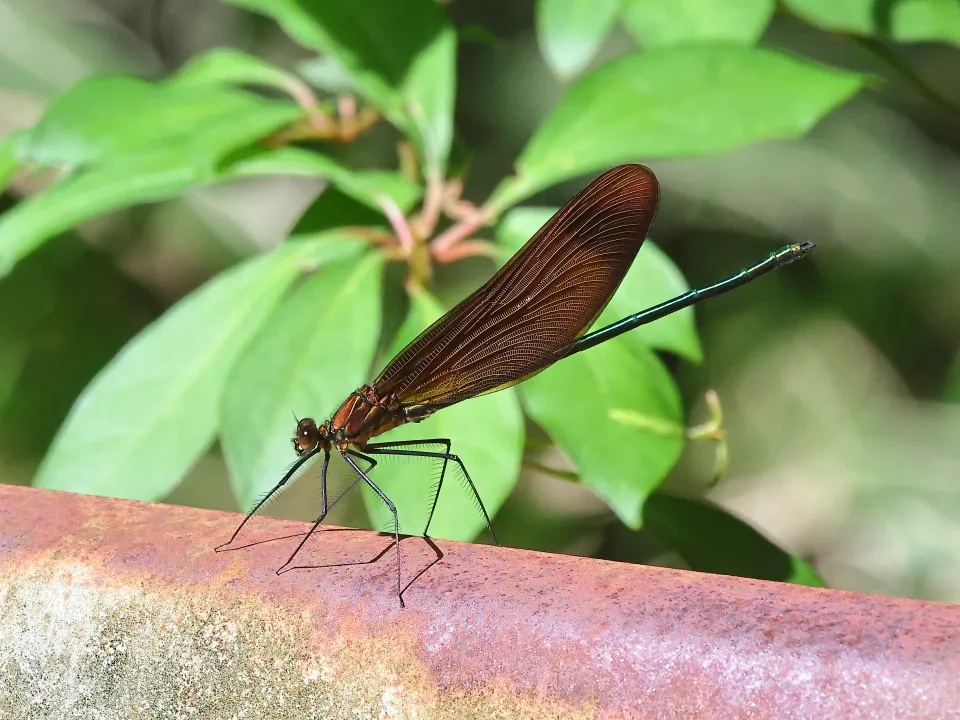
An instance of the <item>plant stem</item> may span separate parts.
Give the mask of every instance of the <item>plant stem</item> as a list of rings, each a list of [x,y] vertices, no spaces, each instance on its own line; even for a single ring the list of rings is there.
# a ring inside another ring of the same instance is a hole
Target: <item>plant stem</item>
[[[427,180],[427,186],[421,211],[411,224],[416,236],[423,239],[430,237],[433,233],[439,220],[442,209],[445,190],[443,180],[437,173],[432,172]]]
[[[477,256],[496,257],[496,249],[494,245],[487,241],[479,239],[472,239],[459,242],[448,250],[442,253],[432,253],[432,257],[436,262],[445,264],[469,257]]]
[[[485,206],[478,208],[475,212],[464,218],[459,222],[436,237],[430,244],[431,253],[435,256],[445,254],[456,244],[467,239],[487,224],[493,217],[492,211]]]
[[[415,246],[415,239],[407,220],[403,213],[392,199],[385,197],[380,197],[379,202],[380,206],[389,221],[405,257],[412,256]]]
[[[723,419],[722,410],[718,395],[715,390],[709,389],[705,395],[705,400],[708,408],[709,416],[708,420],[701,424],[689,427],[686,432],[688,439],[693,440],[709,439],[716,440],[721,440],[725,438],[726,432],[722,427]]]

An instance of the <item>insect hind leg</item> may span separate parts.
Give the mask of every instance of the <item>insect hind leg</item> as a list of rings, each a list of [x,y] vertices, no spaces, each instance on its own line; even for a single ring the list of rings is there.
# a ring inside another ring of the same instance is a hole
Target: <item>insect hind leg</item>
[[[448,463],[452,462],[459,466],[484,518],[488,530],[496,545],[501,545],[493,529],[491,521],[480,496],[462,460],[456,455],[450,452],[451,443],[450,439],[431,439],[369,444],[365,447],[365,452],[372,454],[423,457],[440,459],[444,461],[423,535],[428,538],[429,527],[434,514]],[[445,452],[435,452],[405,449],[405,446],[426,444],[443,445]]]
[[[377,462],[363,454],[351,451],[342,453],[344,459],[367,485],[372,489],[387,506],[393,516],[394,524],[394,533],[396,552],[397,593],[401,608],[405,606],[402,595],[400,542],[398,513],[395,505],[389,498],[368,476],[366,472],[359,467],[353,458],[356,457],[372,463],[370,470]]]

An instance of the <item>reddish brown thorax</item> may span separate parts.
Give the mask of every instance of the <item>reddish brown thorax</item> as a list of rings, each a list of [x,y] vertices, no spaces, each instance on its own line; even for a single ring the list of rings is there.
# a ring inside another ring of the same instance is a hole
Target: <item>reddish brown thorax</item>
[[[407,418],[394,395],[379,396],[373,386],[365,385],[348,397],[336,412],[330,422],[330,430],[338,443],[351,444],[362,450],[370,439],[407,422]]]

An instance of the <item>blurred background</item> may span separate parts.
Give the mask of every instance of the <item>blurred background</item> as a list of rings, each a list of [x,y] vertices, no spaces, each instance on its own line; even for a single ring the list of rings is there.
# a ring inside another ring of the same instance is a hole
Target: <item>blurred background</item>
[[[708,495],[783,546],[812,561],[832,587],[960,603],[960,131],[960,48],[940,43],[911,44],[899,48],[926,87],[905,80],[853,37],[826,33],[779,12],[761,41],[834,65],[878,74],[884,80],[832,113],[805,140],[765,143],[709,158],[651,163],[662,183],[662,202],[653,236],[695,286],[711,281],[789,241],[813,240],[819,247],[810,259],[696,309],[706,360],[701,366],[673,362],[692,422],[706,418],[702,397],[708,387],[719,392],[729,444],[729,473]],[[80,391],[129,338],[182,296],[242,257],[277,244],[323,186],[313,181],[273,178],[196,190],[183,199],[111,214],[47,244],[0,284],[0,481],[28,484],[57,429]],[[270,21],[210,0],[0,0],[0,135],[35,122],[49,101],[85,76],[109,72],[163,77],[198,52],[219,45],[233,46],[287,67],[307,56]],[[457,127],[472,155],[465,196],[485,199],[564,89],[543,61],[535,33],[533,4],[498,0],[454,0],[447,8],[462,32],[458,63]],[[641,545],[587,489],[528,471],[496,520],[505,544],[621,558],[623,543]],[[214,448],[167,501],[236,511],[222,460]],[[712,448],[692,445],[667,485],[706,484],[713,461]],[[345,150],[353,163],[369,167],[396,162],[392,137]],[[316,490],[303,482],[270,511],[293,517]],[[42,187],[42,178],[18,179],[0,199],[0,212]],[[619,26],[609,37],[594,64],[636,47]],[[530,203],[560,206],[584,181],[553,187]],[[360,501],[343,508],[334,522],[367,523]]]

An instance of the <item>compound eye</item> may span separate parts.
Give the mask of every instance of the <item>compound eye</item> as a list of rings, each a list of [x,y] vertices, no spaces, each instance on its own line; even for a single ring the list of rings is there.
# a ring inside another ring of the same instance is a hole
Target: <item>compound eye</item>
[[[321,432],[312,418],[304,418],[298,422],[295,435],[293,439],[293,444],[298,455],[302,455],[316,448],[321,440]]]

